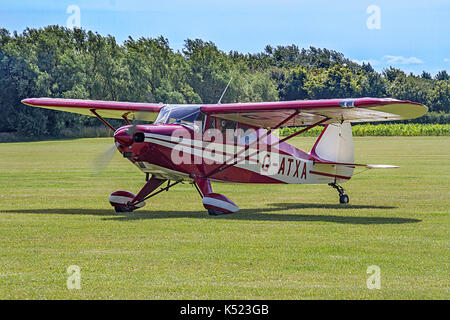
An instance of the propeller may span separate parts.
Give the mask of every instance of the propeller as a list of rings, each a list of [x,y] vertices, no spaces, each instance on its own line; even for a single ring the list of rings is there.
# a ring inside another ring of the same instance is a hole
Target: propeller
[[[143,112],[134,112],[133,114],[133,118],[131,121],[132,126],[128,129],[128,133],[132,135],[135,133],[137,125],[142,122],[145,121],[145,113]]]
[[[115,144],[109,147],[101,153],[96,156],[92,161],[93,171],[95,175],[98,175],[104,171],[112,159],[117,149],[115,145]]]
[[[92,164],[94,174],[97,175],[101,174],[106,168],[112,159],[117,149],[116,145],[114,144],[105,150],[99,154],[93,159]],[[133,118],[131,121],[131,126],[127,129],[129,135],[134,136],[136,129],[137,125],[141,122],[145,121],[145,112],[133,112]]]

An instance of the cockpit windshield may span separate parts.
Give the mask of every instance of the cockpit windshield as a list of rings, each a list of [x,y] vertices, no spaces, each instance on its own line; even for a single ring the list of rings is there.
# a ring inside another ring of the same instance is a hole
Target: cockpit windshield
[[[156,124],[161,123],[177,124],[181,124],[191,126],[193,126],[195,121],[200,119],[200,106],[165,106],[161,109],[157,118],[154,123]]]

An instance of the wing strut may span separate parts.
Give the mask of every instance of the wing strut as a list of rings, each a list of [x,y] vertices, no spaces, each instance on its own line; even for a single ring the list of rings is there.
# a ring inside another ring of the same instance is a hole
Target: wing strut
[[[130,112],[123,114],[122,117],[125,121],[127,125],[131,125],[131,124],[128,118],[128,115]]]
[[[90,109],[91,113],[92,113],[108,127],[114,132],[117,130],[102,117],[97,113],[95,109]]]
[[[167,191],[172,187],[182,182],[182,180],[178,180],[178,181],[172,183],[168,179],[166,187],[162,188],[159,190],[151,194],[146,196],[142,196],[142,194],[149,193],[146,189],[150,189],[150,193],[151,192],[157,188],[163,183],[167,180],[154,179],[153,177],[152,177],[130,203],[130,205],[135,205],[140,203],[164,191]]]
[[[305,128],[294,133],[283,139],[269,146],[272,147],[288,140],[299,134],[309,130],[316,126],[321,124],[327,121],[327,120],[331,120],[329,118],[325,118]]]

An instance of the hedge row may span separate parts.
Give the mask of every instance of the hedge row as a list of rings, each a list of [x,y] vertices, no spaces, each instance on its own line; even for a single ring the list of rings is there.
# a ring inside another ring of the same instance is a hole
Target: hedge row
[[[402,124],[393,123],[389,124],[378,124],[374,125],[370,124],[354,125],[352,128],[353,136],[450,136],[450,124],[418,124],[414,123]],[[287,136],[305,127],[286,127],[278,129],[278,134],[281,136]],[[307,136],[318,136],[322,130],[322,127],[315,127],[310,130],[303,133],[300,135]]]

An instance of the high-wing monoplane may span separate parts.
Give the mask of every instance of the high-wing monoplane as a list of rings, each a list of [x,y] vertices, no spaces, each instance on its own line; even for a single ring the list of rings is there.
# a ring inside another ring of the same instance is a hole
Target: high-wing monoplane
[[[340,203],[346,204],[350,199],[340,184],[351,179],[355,168],[362,167],[369,169],[397,167],[388,165],[371,165],[355,163],[351,123],[362,122],[373,122],[412,119],[424,115],[428,108],[419,103],[383,98],[334,99],[272,102],[184,105],[45,98],[30,98],[22,101],[25,105],[95,116],[114,132],[115,145],[121,154],[146,175],[146,183],[137,194],[125,191],[114,191],[108,199],[117,212],[130,212],[144,206],[146,200],[183,182],[191,183],[201,196],[203,205],[211,215],[217,215],[237,212],[240,208],[226,196],[213,192],[211,182],[276,184],[327,184],[338,190]],[[288,140],[319,125],[325,126],[310,152],[303,151],[289,144]],[[287,126],[301,126],[301,130],[282,138],[274,134],[276,129]],[[123,119],[126,125],[116,129],[108,122],[108,118]],[[134,124],[133,119],[150,122],[150,124]]]

